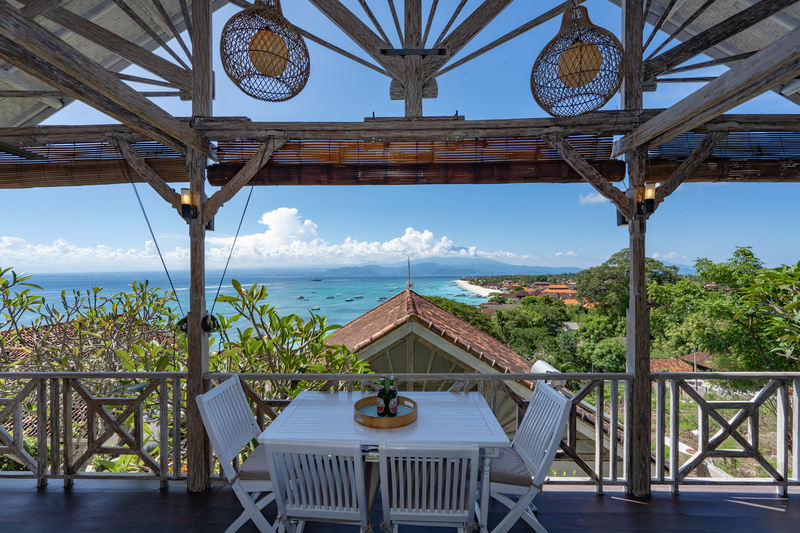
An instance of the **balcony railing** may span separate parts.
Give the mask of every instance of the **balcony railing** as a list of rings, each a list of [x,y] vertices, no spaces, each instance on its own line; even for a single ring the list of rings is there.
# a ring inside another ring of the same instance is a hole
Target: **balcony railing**
[[[0,400],[0,454],[12,455],[25,469],[20,472],[0,472],[0,477],[34,478],[40,486],[54,478],[69,484],[76,479],[158,479],[163,486],[170,480],[185,479],[186,436],[185,373],[61,373],[0,373],[4,390],[14,391]],[[798,429],[800,409],[796,392],[800,383],[800,373],[651,373],[653,405],[653,483],[668,485],[677,493],[681,484],[764,484],[776,486],[779,493],[785,494],[789,485],[799,485]],[[527,407],[518,381],[541,379],[567,381],[573,405],[558,461],[574,464],[572,476],[553,476],[548,483],[594,485],[600,494],[604,485],[624,485],[629,440],[623,428],[627,413],[624,399],[632,376],[626,374],[396,374],[397,381],[407,388],[481,392],[512,437]],[[240,374],[260,427],[265,427],[292,401],[275,393],[277,383],[308,382],[323,390],[346,391],[373,388],[374,374]],[[704,461],[720,458],[750,459],[767,473],[759,477],[713,479],[692,474]],[[696,390],[697,379],[759,383],[761,388],[746,399],[710,399]],[[697,442],[679,444],[688,424],[696,424]],[[775,435],[759,431],[759,422],[769,419]],[[227,378],[231,374],[206,374],[211,384]],[[37,457],[26,451],[25,442],[36,442]],[[677,440],[677,449],[690,452],[684,462],[672,449]],[[762,445],[768,440],[776,454],[768,454]],[[730,449],[731,439],[740,447]],[[594,450],[585,449],[591,439]],[[741,433],[746,424],[747,436]]]

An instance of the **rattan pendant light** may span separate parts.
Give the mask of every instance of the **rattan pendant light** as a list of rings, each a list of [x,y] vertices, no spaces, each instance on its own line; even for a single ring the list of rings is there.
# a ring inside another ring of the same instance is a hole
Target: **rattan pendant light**
[[[304,41],[296,28],[283,17],[279,0],[256,0],[253,6],[238,13],[227,22],[222,32],[220,47],[220,54],[225,73],[243,92],[257,99],[273,102],[285,101],[297,95],[305,86],[309,76],[310,66],[308,50]]]
[[[610,100],[619,89],[623,78],[622,69],[624,54],[620,41],[610,32],[591,23],[586,7],[577,5],[563,15],[560,31],[544,48],[534,63],[531,76],[531,89],[536,102],[552,116],[573,116],[597,110]]]

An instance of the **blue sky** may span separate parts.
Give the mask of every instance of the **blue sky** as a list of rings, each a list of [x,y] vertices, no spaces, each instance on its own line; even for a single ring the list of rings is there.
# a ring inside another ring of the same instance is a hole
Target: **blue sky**
[[[255,187],[232,261],[239,266],[329,266],[342,264],[393,263],[411,255],[412,259],[460,255],[491,258],[514,264],[587,267],[597,265],[627,245],[627,228],[616,228],[614,208],[587,184],[567,185],[526,184],[377,187]],[[160,269],[158,257],[131,185],[3,190],[4,209],[0,217],[0,266],[30,272],[124,271]],[[685,184],[660,207],[648,223],[646,255],[679,264],[691,264],[697,256],[719,261],[729,258],[736,246],[750,246],[770,267],[799,261],[800,184]],[[403,103],[388,99],[389,79],[308,41],[312,72],[305,90],[290,102],[274,104],[254,100],[240,92],[229,80],[215,57],[216,89],[215,116],[248,116],[255,120],[304,121],[360,121],[367,116],[403,116]],[[539,51],[557,33],[560,20],[553,20],[439,78],[439,98],[424,101],[425,116],[463,114],[468,120],[546,116],[530,95],[530,69]],[[169,269],[188,269],[188,229],[183,220],[143,183],[137,186]],[[243,211],[249,188],[245,188],[216,215],[216,232],[208,234],[208,267],[222,267]],[[305,0],[283,0],[284,14],[290,21],[351,52],[365,55]],[[471,52],[558,3],[554,1],[516,1],[460,54]],[[114,121],[81,103],[73,103],[45,124],[106,124]],[[734,111],[745,113],[797,113],[797,106],[769,92]],[[667,107],[699,86],[673,83],[645,96],[646,108]],[[586,3],[593,21],[619,34],[619,9],[605,0],[591,0]],[[229,5],[214,14],[215,52],[224,23],[240,9]],[[191,104],[164,98],[154,100],[176,116],[190,116]],[[454,8],[455,0],[443,0],[431,34],[435,39]],[[398,39],[389,15],[378,10],[384,2],[370,2],[390,38]],[[619,109],[617,96],[604,109]],[[344,2],[360,15],[356,0]],[[478,2],[470,0],[465,14]],[[128,73],[146,74],[132,67]]]

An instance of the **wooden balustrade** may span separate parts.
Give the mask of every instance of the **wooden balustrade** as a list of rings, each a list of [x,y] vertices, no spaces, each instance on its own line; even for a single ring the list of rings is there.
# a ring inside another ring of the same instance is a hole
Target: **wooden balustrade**
[[[185,479],[186,436],[185,373],[0,373],[5,390],[14,391],[0,399],[0,453],[12,456],[24,466],[25,472],[0,472],[0,477],[33,477],[41,487],[50,479],[62,479],[67,486],[77,479],[158,479],[163,486],[170,480]],[[797,434],[800,429],[800,408],[796,392],[800,384],[799,373],[651,373],[653,385],[655,449],[652,454],[653,471],[652,484],[669,485],[675,493],[683,483],[772,484],[784,495],[790,485],[798,485],[800,471]],[[623,485],[627,483],[618,463],[627,461],[629,440],[621,421],[626,417],[619,387],[628,387],[630,375],[621,374],[560,374],[557,379],[580,383],[580,389],[571,394],[572,410],[559,455],[561,461],[573,461],[576,475],[550,479],[553,484],[591,484],[600,495],[605,485]],[[554,379],[553,374],[395,374],[397,380],[405,383],[448,382],[450,391],[476,391],[482,393],[498,417],[510,414],[516,424],[524,415],[527,403],[518,382]],[[375,390],[374,375],[356,374],[241,374],[244,387],[260,426],[265,427],[292,401],[278,395],[264,396],[258,391],[268,391],[270,384],[303,381],[317,383],[322,390],[340,391]],[[723,457],[750,458],[765,470],[767,477],[717,480],[689,476],[704,460]],[[749,399],[710,400],[692,388],[696,379],[757,380],[766,384]],[[693,455],[683,462],[671,446],[679,437],[682,399],[698,406],[698,445]],[[777,457],[767,457],[758,447],[766,435],[758,432],[758,421],[767,402],[775,404]],[[86,468],[97,458],[135,456],[138,472],[94,472]],[[584,436],[592,425],[593,452],[578,447],[580,421]],[[39,452],[35,457],[24,449],[24,437],[35,438]],[[212,373],[205,376],[210,382],[226,380],[231,374]],[[141,384],[133,391],[115,386],[121,382]],[[721,446],[732,438],[741,448],[727,449]],[[709,424],[715,424],[720,429],[712,435]],[[144,426],[153,427],[148,441]],[[724,412],[734,410],[734,416],[726,419]],[[516,426],[506,430],[513,436]]]

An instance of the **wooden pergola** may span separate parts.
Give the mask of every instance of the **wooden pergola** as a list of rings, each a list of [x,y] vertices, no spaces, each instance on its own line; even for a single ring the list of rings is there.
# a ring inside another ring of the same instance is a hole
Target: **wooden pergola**
[[[770,89],[796,101],[800,85],[800,7],[795,0],[687,0],[612,0],[621,7],[625,73],[621,111],[592,113],[577,117],[470,121],[460,117],[423,117],[423,99],[437,97],[437,78],[574,7],[572,0],[558,4],[469,55],[459,54],[514,0],[484,0],[458,24],[454,23],[467,2],[430,2],[431,12],[423,14],[421,0],[390,1],[400,42],[393,43],[364,0],[361,18],[338,0],[308,0],[364,51],[362,58],[300,28],[303,37],[390,78],[390,98],[405,100],[405,116],[346,123],[251,122],[247,117],[214,117],[212,110],[212,60],[211,13],[225,2],[208,0],[21,0],[0,4],[0,137],[0,189],[147,182],[180,213],[180,197],[167,183],[189,182],[194,198],[203,197],[206,183],[222,188],[198,206],[198,218],[188,219],[191,257],[190,311],[188,315],[188,488],[203,491],[209,480],[206,439],[194,399],[205,391],[209,343],[200,323],[207,312],[205,297],[205,228],[208,221],[247,183],[278,185],[328,185],[460,183],[590,183],[629,220],[631,284],[628,324],[628,373],[634,377],[627,401],[629,444],[627,475],[629,492],[639,497],[650,493],[650,426],[649,323],[644,264],[647,215],[640,211],[646,182],[657,182],[656,205],[661,203],[685,181],[797,182],[797,115],[733,115],[724,113]],[[46,117],[77,98],[123,124],[80,126],[36,126]],[[643,109],[643,93],[664,83],[703,81],[706,85],[666,110]],[[192,119],[175,118],[147,98],[152,96],[175,96],[192,101]],[[433,47],[444,53],[425,53],[437,5],[450,20]],[[678,43],[645,59],[644,46],[660,28]],[[720,77],[686,78],[664,77],[699,68],[725,64],[730,70]],[[153,79],[119,73],[133,63],[152,73]],[[153,85],[163,91],[136,91],[125,82]],[[167,44],[172,38],[191,60],[187,63]],[[152,53],[157,47],[168,51],[174,62]],[[612,185],[628,178],[627,192]],[[703,53],[712,59],[686,65]],[[243,8],[251,6],[246,0],[230,0]],[[187,44],[180,35],[186,29],[192,39]]]

